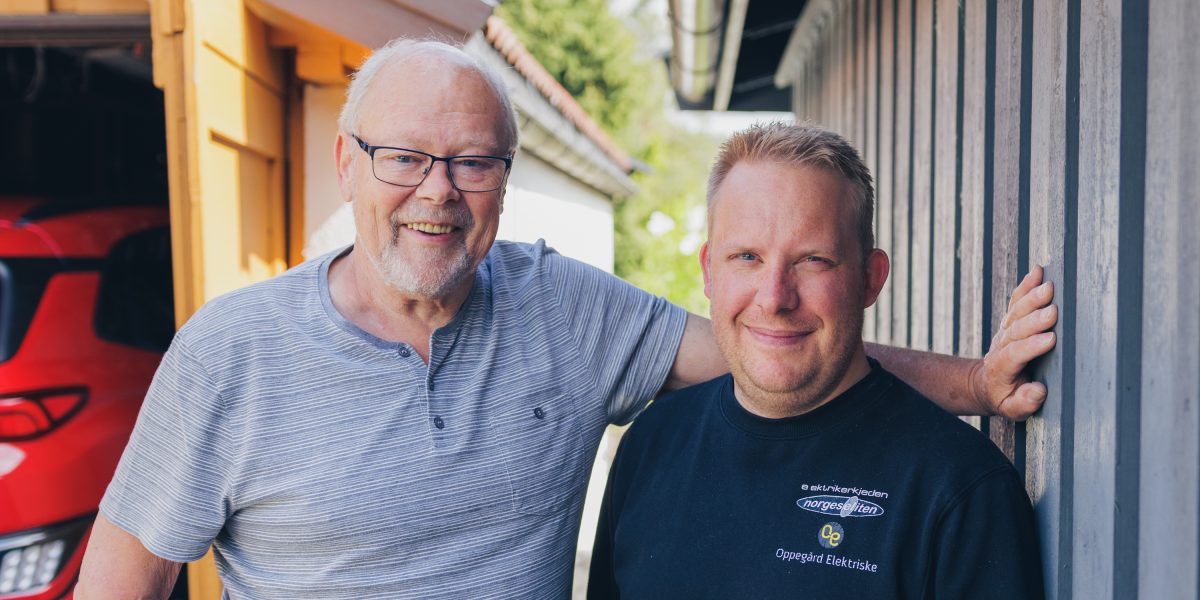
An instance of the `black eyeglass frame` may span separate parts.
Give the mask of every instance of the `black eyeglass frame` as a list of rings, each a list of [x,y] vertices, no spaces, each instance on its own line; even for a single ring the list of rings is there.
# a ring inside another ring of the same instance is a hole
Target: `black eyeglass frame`
[[[478,193],[495,191],[504,187],[504,179],[501,177],[501,182],[497,187],[485,190],[464,190],[458,186],[453,177],[452,160],[467,158],[484,158],[502,160],[505,165],[504,173],[507,174],[511,170],[513,155],[503,156],[481,155],[462,155],[443,157],[418,150],[408,148],[371,145],[356,135],[350,134],[359,146],[372,159],[372,175],[381,182],[400,187],[418,187],[425,181],[437,161],[447,162],[447,176],[453,186],[460,191]],[[414,184],[409,185],[395,183],[381,179],[374,172],[374,153],[379,149],[404,151],[427,156],[432,160],[423,173],[421,180]]]

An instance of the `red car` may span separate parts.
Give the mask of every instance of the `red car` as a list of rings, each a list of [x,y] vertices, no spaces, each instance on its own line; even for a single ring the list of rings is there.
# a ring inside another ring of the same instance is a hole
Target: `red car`
[[[164,204],[120,205],[0,197],[0,600],[69,598],[96,509],[132,430],[145,392],[174,331],[168,214]]]

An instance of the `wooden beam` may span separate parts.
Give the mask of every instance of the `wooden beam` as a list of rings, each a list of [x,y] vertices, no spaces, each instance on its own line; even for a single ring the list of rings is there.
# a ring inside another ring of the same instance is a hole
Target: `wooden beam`
[[[991,331],[997,331],[1007,308],[1009,296],[1019,281],[1018,268],[1021,202],[1020,191],[1021,166],[1020,161],[1021,140],[1023,7],[1021,2],[997,3],[996,15],[993,164],[993,196],[991,286],[991,315],[984,315],[991,321]],[[991,438],[1011,460],[1016,458],[1016,425],[998,416],[991,419],[989,431]],[[1017,464],[1018,470],[1023,470],[1023,464]]]
[[[1079,493],[1074,497],[1073,528],[1073,594],[1077,597],[1114,596],[1112,571],[1114,526],[1115,419],[1119,393],[1114,387],[1116,370],[1117,272],[1120,153],[1120,77],[1121,53],[1119,0],[1084,0],[1081,4],[1081,54],[1089,58],[1081,61],[1079,137],[1081,149],[1089,158],[1079,161],[1079,180],[1078,235],[1078,297],[1082,299],[1074,309],[1075,340],[1064,340],[1078,348],[1074,367],[1077,397],[1087,404],[1074,414],[1074,479]]]
[[[1066,193],[1067,45],[1067,4],[1058,0],[1034,0],[1032,95],[1030,126],[1029,263],[1044,265],[1046,279],[1055,283],[1060,305],[1064,294],[1072,294],[1075,281],[1067,279],[1066,215],[1074,210],[1068,207]],[[1064,376],[1066,351],[1075,341],[1063,338],[1063,321],[1060,317],[1056,330],[1059,346],[1036,364],[1034,377],[1048,385],[1048,397],[1041,410],[1026,422],[1026,486],[1034,506],[1041,540],[1047,597],[1053,600],[1070,594],[1060,594],[1058,573],[1062,565],[1061,523],[1072,497],[1071,490],[1063,490],[1064,461],[1071,463],[1071,457],[1063,455],[1062,431],[1071,431],[1073,414],[1064,413],[1064,408],[1073,409],[1074,388],[1065,388],[1072,377]],[[1097,507],[1103,504],[1095,494],[1101,482],[1097,481],[1094,487],[1089,486],[1088,502]],[[1105,544],[1090,550],[1092,556],[1103,556]],[[1091,431],[1098,443],[1104,438],[1100,431]],[[1077,592],[1079,598],[1103,596]],[[1063,305],[1066,311],[1074,311],[1070,306]],[[1076,520],[1076,529],[1083,524]]]
[[[1192,0],[1159,0],[1148,5],[1147,133],[1145,186],[1142,390],[1138,566],[1138,598],[1194,598],[1200,595],[1200,461],[1200,315],[1195,303],[1200,294],[1200,191],[1200,117],[1190,104],[1200,89],[1200,45],[1193,39],[1200,28],[1200,4]]]
[[[45,14],[50,12],[50,0],[0,0],[0,14],[13,15]]]
[[[912,210],[909,229],[913,233],[910,241],[911,253],[909,277],[911,282],[909,311],[911,316],[910,347],[923,350],[931,349],[932,254],[933,182],[933,152],[936,141],[933,135],[934,62],[933,49],[934,41],[933,0],[918,0],[916,11],[913,73],[912,176]]]
[[[912,69],[913,43],[913,0],[898,0],[895,17],[896,55],[895,85],[894,90],[896,101],[894,117],[895,126],[893,208],[893,248],[894,264],[892,282],[893,295],[892,328],[892,345],[906,346],[910,344],[909,318],[910,312],[909,272],[913,267],[910,258],[911,162],[913,87]]]
[[[55,12],[87,14],[147,14],[149,10],[149,3],[145,0],[50,0],[51,10]]]
[[[879,100],[878,168],[875,172],[876,178],[878,228],[876,242],[877,246],[888,252],[893,262],[893,269],[877,301],[877,342],[885,344],[894,344],[893,331],[893,292],[895,285],[895,239],[893,231],[893,214],[895,198],[894,177],[895,136],[896,130],[894,111],[897,94],[895,88],[896,65],[895,38],[895,0],[879,0],[880,15],[879,24]]]
[[[297,48],[295,70],[296,76],[304,81],[324,85],[332,85],[341,84],[346,81],[346,74],[342,58],[341,45],[334,43],[301,43]]]

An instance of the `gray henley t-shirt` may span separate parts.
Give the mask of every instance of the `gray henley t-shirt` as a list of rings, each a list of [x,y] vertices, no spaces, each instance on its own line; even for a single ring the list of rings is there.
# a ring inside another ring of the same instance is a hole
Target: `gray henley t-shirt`
[[[154,554],[179,563],[199,559],[211,545],[229,598],[562,598],[570,595],[575,545],[589,471],[606,424],[629,422],[665,382],[683,334],[686,312],[604,272],[562,256],[543,246],[498,241],[478,269],[471,294],[451,323],[432,333],[428,366],[409,345],[377,339],[346,320],[332,307],[326,275],[336,252],[305,263],[276,278],[230,293],[207,304],[179,331],[152,384],[131,439],[99,510],[110,520],[136,537]]]

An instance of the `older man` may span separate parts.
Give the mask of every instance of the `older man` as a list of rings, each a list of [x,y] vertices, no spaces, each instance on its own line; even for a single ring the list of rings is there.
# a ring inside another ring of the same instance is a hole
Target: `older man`
[[[816,127],[776,123],[737,133],[722,148],[709,185],[709,238],[700,255],[717,342],[733,373],[661,398],[634,423],[618,451],[602,511],[589,584],[591,598],[1005,598],[1031,600],[1042,596],[1039,550],[1032,509],[1016,470],[985,436],[939,408],[866,357],[862,338],[863,310],[874,302],[890,270],[886,254],[872,245],[872,179],[853,148],[839,136]]]
[[[588,472],[604,427],[631,420],[659,390],[702,381],[725,371],[706,322],[612,277],[535,245],[494,241],[507,177],[517,141],[514,115],[501,83],[462,52],[440,43],[399,41],[377,51],[362,67],[349,88],[336,148],[341,193],[353,206],[357,235],[354,245],[208,303],[181,329],[164,360],[95,524],[77,593],[80,598],[163,596],[183,563],[198,558],[211,546],[229,597],[296,598],[563,597],[570,589],[574,547]],[[1040,402],[1045,388],[1020,380],[1022,364],[1053,343],[1026,334],[1046,328],[1026,307],[1012,313],[1027,333],[981,362],[944,357],[916,358],[899,351],[887,355],[960,410],[1029,414]],[[920,375],[939,365],[956,370],[951,377]]]

